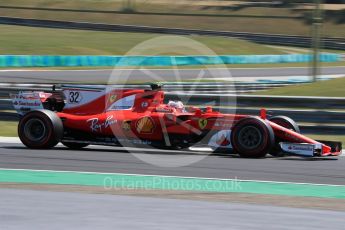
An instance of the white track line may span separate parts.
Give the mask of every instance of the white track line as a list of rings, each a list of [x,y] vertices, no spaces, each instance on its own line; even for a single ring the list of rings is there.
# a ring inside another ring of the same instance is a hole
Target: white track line
[[[21,142],[19,138],[17,137],[0,137],[0,143],[13,144],[11,143],[16,144],[20,144]]]
[[[236,178],[232,179],[222,178],[211,178],[197,177],[175,176],[161,175],[139,174],[117,173],[110,173],[79,171],[73,171],[47,170],[25,169],[18,169],[0,168],[0,170],[15,171],[21,171],[42,172],[63,173],[72,173],[87,174],[108,175],[115,175],[136,176],[143,176],[152,177],[173,178],[182,178],[189,179],[210,180],[229,181],[233,181],[235,180],[241,182],[256,182],[263,183],[284,184],[290,184],[303,185],[322,186],[343,187],[345,186],[345,185],[327,184],[301,183],[303,182],[285,182],[275,181],[253,180],[244,180]]]

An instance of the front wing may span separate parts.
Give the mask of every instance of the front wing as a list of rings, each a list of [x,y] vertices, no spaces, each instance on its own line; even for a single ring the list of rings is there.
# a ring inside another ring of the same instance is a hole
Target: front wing
[[[288,154],[291,155],[296,155],[306,157],[312,157],[333,156],[338,156],[342,154],[342,143],[340,142],[324,141],[319,141],[320,143],[311,144],[307,143],[297,143],[281,142],[280,145],[283,152]],[[324,151],[323,144],[328,146],[331,147],[331,151]]]

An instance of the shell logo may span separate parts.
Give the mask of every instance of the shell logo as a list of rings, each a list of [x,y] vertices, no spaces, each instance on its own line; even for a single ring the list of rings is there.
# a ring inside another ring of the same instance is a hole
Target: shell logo
[[[150,117],[144,117],[140,119],[139,119],[136,124],[136,129],[138,133],[143,134],[152,134],[155,128],[155,125],[153,119]]]

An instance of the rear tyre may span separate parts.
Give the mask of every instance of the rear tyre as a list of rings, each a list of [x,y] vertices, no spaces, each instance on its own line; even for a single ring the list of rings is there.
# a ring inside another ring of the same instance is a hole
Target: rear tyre
[[[296,122],[290,118],[286,116],[276,116],[269,119],[270,121],[279,125],[290,130],[300,133],[300,129]],[[283,141],[283,140],[278,137],[276,137],[275,140],[275,144],[271,151],[270,150],[270,155],[277,157],[282,157],[285,155],[282,151],[281,147],[280,147],[279,143]]]
[[[37,110],[28,113],[22,117],[18,125],[18,135],[22,143],[29,148],[36,149],[46,149],[51,148],[57,145],[61,139],[63,135],[63,124],[61,120],[54,112],[47,110]]]
[[[81,143],[69,142],[62,142],[63,145],[71,149],[76,150],[81,149],[88,146],[90,144],[85,143]]]
[[[248,117],[250,118],[245,118],[241,120],[232,128],[231,137],[231,141],[233,148],[234,152],[239,154],[241,157],[248,158],[260,158],[265,157],[268,152],[270,151],[274,144],[274,134],[272,128],[264,121],[258,118],[254,117]]]

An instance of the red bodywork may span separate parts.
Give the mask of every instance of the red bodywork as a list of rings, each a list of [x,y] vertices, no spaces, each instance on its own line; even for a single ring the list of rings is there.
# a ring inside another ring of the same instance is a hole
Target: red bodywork
[[[92,136],[114,136],[119,139],[123,138],[130,139],[132,138],[144,140],[165,142],[164,135],[166,133],[170,136],[196,137],[204,132],[230,129],[238,121],[250,115],[224,114],[212,110],[210,106],[204,111],[198,108],[192,107],[187,110],[171,107],[164,103],[164,92],[160,90],[130,90],[112,90],[89,102],[73,108],[65,108],[60,112],[57,113],[63,122],[64,128],[89,134]],[[287,142],[315,144],[319,142],[297,133],[267,120],[265,116],[265,112],[261,112],[261,118],[270,124],[276,137]],[[134,104],[130,109],[120,110],[113,110],[110,108],[116,101],[135,94]],[[322,143],[322,156],[333,155],[338,155],[342,152],[331,152],[331,147]]]

